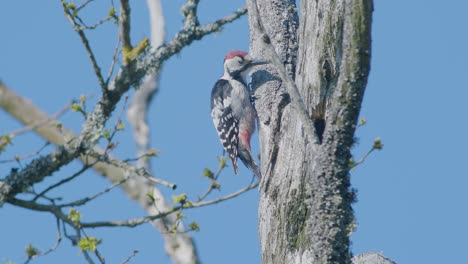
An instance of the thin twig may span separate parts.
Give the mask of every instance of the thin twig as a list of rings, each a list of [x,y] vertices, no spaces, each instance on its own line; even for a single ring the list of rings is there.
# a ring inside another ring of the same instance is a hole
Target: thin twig
[[[209,188],[205,191],[205,193],[198,198],[197,202],[199,202],[205,199],[212,191],[216,187],[217,180],[221,174],[222,170],[226,167],[226,157],[224,156],[223,155],[220,159],[219,164],[218,169],[216,173],[212,179],[210,179],[210,184]]]
[[[201,34],[209,34],[209,32],[219,32],[225,24],[231,23],[241,17],[247,13],[247,8],[239,8],[239,9],[234,12],[234,13],[213,22],[200,27],[199,30]]]
[[[35,196],[31,201],[32,202],[38,201],[36,200],[39,198],[44,197],[45,194],[51,190],[56,188],[74,179],[86,171],[93,166],[97,161],[92,164],[86,164],[78,171],[71,176],[64,179],[48,187],[44,190]]]
[[[87,251],[84,251],[82,252],[85,258],[88,262],[90,264],[94,264],[94,262],[91,257]]]
[[[40,154],[46,147],[50,145],[50,142],[46,142],[41,148],[36,151],[33,152],[22,156],[15,156],[14,158],[5,160],[0,160],[0,164],[3,163],[16,162],[14,161],[18,162],[21,160],[23,160],[31,158]]]
[[[82,199],[76,200],[76,201],[64,204],[60,204],[56,206],[60,208],[69,207],[76,207],[81,206],[99,197],[124,183],[130,178],[128,176],[120,181],[112,184],[112,185],[101,191],[89,197],[86,197]]]
[[[83,8],[87,6],[90,2],[95,1],[93,0],[86,0],[86,1],[77,7],[76,10],[79,11]]]
[[[67,5],[65,1],[63,1],[62,4],[64,11],[65,14],[67,18],[73,26],[75,30],[78,34],[79,35],[82,42],[92,63],[93,68],[96,75],[98,79],[98,81],[103,91],[107,91],[107,87],[102,76],[101,70],[98,64],[94,54],[91,48],[88,40],[82,28],[78,25],[70,11],[67,7]]]
[[[353,169],[365,162],[366,158],[375,150],[377,149],[373,147],[370,150],[365,153],[363,157],[361,157],[361,159],[356,162],[353,163],[351,167],[350,165],[350,169]]]
[[[129,263],[130,260],[135,257],[138,252],[138,250],[133,250],[132,254],[124,260],[121,264],[125,264]]]
[[[99,26],[103,24],[108,21],[112,20],[114,18],[110,16],[107,17],[102,19],[93,25],[89,26],[88,26],[84,24],[83,25],[80,29],[82,30],[86,29],[87,30],[93,30],[97,28]]]
[[[114,50],[114,53],[110,68],[109,69],[108,75],[106,79],[106,86],[108,85],[111,77],[114,71],[115,66],[118,59],[119,51],[120,41],[120,37],[118,37],[117,43]]]
[[[158,189],[154,189],[152,190],[150,198],[152,202],[152,206],[156,211],[159,214],[161,214],[161,212],[159,208],[158,207],[158,203],[164,202],[163,203],[163,207],[165,202],[164,199],[165,199],[164,196],[160,195],[156,198],[152,197],[154,196],[154,191]],[[167,217],[162,217],[162,219],[160,219],[160,223],[161,223],[165,230],[165,232],[169,232],[168,222],[172,222],[172,219],[171,219]],[[159,229],[158,231],[162,234],[164,233],[164,231]]]
[[[34,259],[44,256],[56,250],[60,244],[62,239],[60,228],[60,219],[58,218],[56,218],[57,230],[57,238],[55,244],[45,252],[41,252],[29,258],[28,259],[25,263],[26,264],[27,264]]]
[[[178,206],[173,208],[169,211],[150,216],[122,221],[113,221],[95,222],[81,223],[82,228],[112,227],[135,227],[142,224],[164,217],[177,211],[183,208],[184,210],[206,206],[222,202],[236,197],[243,193],[255,188],[258,186],[258,182],[255,182],[235,192],[222,197],[202,202],[192,203],[190,207],[186,206]]]
[[[57,232],[57,238],[55,244],[48,250],[42,254],[42,256],[46,255],[56,250],[60,244],[62,240],[62,237],[60,229],[60,219],[58,218],[56,218]]]
[[[106,263],[104,258],[100,253],[98,249],[96,248],[94,251],[95,256],[96,256],[101,263],[102,264]],[[87,235],[84,229],[80,227],[79,230],[79,231],[83,233],[86,238],[87,238],[91,237]]]
[[[97,158],[99,157],[103,160],[100,161],[106,162],[124,170],[125,171],[131,174],[134,174],[145,177],[146,179],[155,184],[159,184],[167,187],[172,189],[176,189],[177,185],[174,183],[168,182],[164,180],[153,177],[146,169],[142,168],[136,168],[130,164],[126,162],[112,158],[106,154],[94,152],[95,151],[92,151],[88,154],[90,155]]]

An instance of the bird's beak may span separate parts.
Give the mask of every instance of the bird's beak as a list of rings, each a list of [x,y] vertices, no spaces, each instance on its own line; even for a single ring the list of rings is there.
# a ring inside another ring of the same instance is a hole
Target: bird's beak
[[[263,65],[266,64],[270,63],[270,62],[266,60],[256,59],[251,59],[249,63],[249,66]]]
[[[248,66],[250,67],[258,65],[262,65],[270,63],[269,62],[269,61],[261,59],[253,58],[249,56],[251,55],[247,55],[246,58],[249,61]]]
[[[251,66],[262,65],[270,63],[268,62],[270,61],[263,60],[259,60],[255,59],[257,60],[251,60],[250,64]]]

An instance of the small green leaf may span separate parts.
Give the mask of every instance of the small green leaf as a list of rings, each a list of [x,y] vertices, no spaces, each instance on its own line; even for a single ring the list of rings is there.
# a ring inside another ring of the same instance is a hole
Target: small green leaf
[[[82,216],[76,209],[72,208],[71,208],[69,212],[68,217],[74,224],[78,225],[80,220],[81,220]]]
[[[84,251],[88,251],[95,252],[97,247],[102,241],[102,240],[96,238],[87,236],[88,237],[81,238],[79,242],[78,241],[78,246],[81,250],[82,252]]]
[[[373,147],[374,149],[381,150],[383,147],[383,145],[381,141],[380,137],[378,137],[374,140]]]
[[[212,179],[214,178],[214,174],[213,173],[209,168],[205,168],[203,172],[203,176],[206,177],[210,178],[208,179]]]
[[[226,167],[227,157],[224,157],[224,156],[220,158],[219,161],[219,165],[221,169],[225,168]]]
[[[29,260],[30,259],[34,257],[34,256],[38,255],[39,252],[37,248],[36,248],[31,244],[30,244],[26,247],[25,252],[27,255]]]
[[[117,125],[116,130],[119,131],[124,130],[125,127],[122,121],[119,121]]]
[[[188,226],[194,231],[198,231],[196,232],[200,231],[200,228],[198,224],[196,223],[198,222],[193,222],[195,221],[191,222]]]
[[[177,212],[176,215],[177,219],[186,219],[186,216],[181,213],[182,212]]]
[[[173,195],[172,197],[174,204],[183,204],[185,203],[187,198],[187,194],[183,193],[179,195]]]
[[[1,153],[5,150],[7,146],[11,144],[11,139],[12,141],[13,136],[7,135],[2,135],[4,136],[0,136],[0,153]]]
[[[353,168],[355,165],[355,161],[353,157],[351,157],[348,162],[348,166],[349,168]]]
[[[80,105],[76,103],[72,103],[71,108],[71,109],[73,112],[77,112],[82,111],[82,109],[81,105]]]
[[[155,199],[153,195],[153,192],[151,191],[146,194],[146,195],[148,198],[149,199],[153,202],[155,201]]]
[[[72,10],[76,9],[75,5],[72,3],[68,3],[66,6],[66,7],[68,10]]]
[[[150,149],[146,152],[146,156],[150,157],[157,156],[157,155],[159,152],[159,150],[155,149]]]
[[[80,98],[80,104],[83,105],[84,104],[86,100],[86,96],[85,95],[81,95]]]
[[[0,144],[7,144],[7,145],[11,143],[11,138],[12,140],[13,136],[7,135],[4,135],[0,136]]]
[[[364,126],[366,123],[367,122],[365,118],[361,118],[359,122],[360,127],[361,126]]]
[[[170,231],[175,239],[176,235],[177,237],[177,232],[178,232],[177,228],[178,226],[178,222],[175,222],[172,226],[171,224]]]
[[[116,10],[114,8],[110,8],[108,13],[109,17],[115,17],[116,15]]]
[[[110,134],[111,134],[109,130],[105,130],[103,134],[103,137],[107,139],[110,139]]]

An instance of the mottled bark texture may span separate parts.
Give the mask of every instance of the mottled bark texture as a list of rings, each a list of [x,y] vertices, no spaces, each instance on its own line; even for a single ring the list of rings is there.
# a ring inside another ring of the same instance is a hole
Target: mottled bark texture
[[[378,253],[364,253],[357,256],[353,257],[352,262],[354,264],[395,264],[397,263],[393,261]]]
[[[263,177],[261,184],[259,208],[259,231],[263,264],[325,263],[351,263],[351,255],[349,247],[349,237],[353,228],[353,212],[351,206],[354,199],[349,180],[349,168],[350,150],[369,71],[370,64],[372,0],[301,0],[299,19],[294,0],[248,0],[249,11],[257,3],[260,17],[274,47],[291,77],[295,80],[315,128],[319,142],[312,142],[292,105],[284,84],[275,73],[275,67],[271,65],[255,73],[252,78],[259,121],[259,131]],[[261,58],[265,53],[266,38],[262,37],[255,28],[250,28],[251,54]],[[249,12],[249,23],[253,25],[254,13]]]

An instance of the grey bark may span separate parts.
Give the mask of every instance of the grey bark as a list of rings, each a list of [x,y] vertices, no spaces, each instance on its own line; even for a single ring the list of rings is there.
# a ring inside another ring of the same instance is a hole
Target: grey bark
[[[353,257],[352,262],[354,264],[395,264],[397,263],[393,261],[378,253],[364,253],[357,256]]]
[[[351,263],[351,254],[349,248],[349,237],[353,229],[353,214],[351,206],[355,196],[350,189],[349,168],[350,150],[370,67],[370,39],[372,0],[301,1],[300,20],[296,13],[295,0],[248,0],[249,11],[257,2],[260,16],[269,39],[265,38],[253,27],[255,19],[254,12],[249,12],[251,53],[257,57],[265,57],[267,42],[271,41],[289,74],[295,80],[311,119],[316,124],[314,134],[320,139],[317,143],[311,138],[293,107],[283,81],[276,77],[275,67],[271,66],[255,73],[252,78],[259,121],[259,133],[263,173],[259,211],[259,232],[263,263]]]

